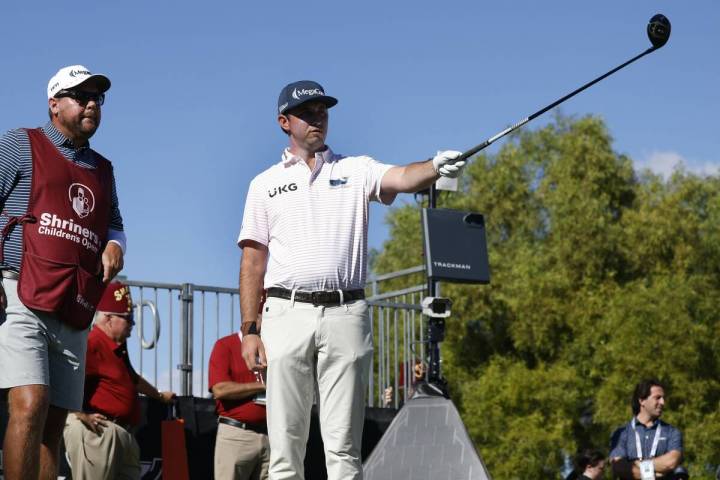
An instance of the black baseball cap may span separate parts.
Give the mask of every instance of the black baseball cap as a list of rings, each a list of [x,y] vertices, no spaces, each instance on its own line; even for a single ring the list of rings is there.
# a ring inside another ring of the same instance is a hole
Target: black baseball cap
[[[301,80],[289,84],[284,87],[280,93],[278,100],[278,114],[283,114],[289,110],[309,101],[318,101],[324,103],[329,109],[338,103],[337,99],[333,97],[325,95],[324,89],[319,83],[308,80]]]

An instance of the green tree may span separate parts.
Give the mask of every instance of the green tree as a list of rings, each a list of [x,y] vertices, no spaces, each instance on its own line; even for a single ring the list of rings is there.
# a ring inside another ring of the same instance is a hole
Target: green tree
[[[629,398],[635,383],[645,376],[658,377],[669,384],[669,396],[665,419],[680,428],[685,436],[685,463],[694,478],[712,478],[711,467],[720,464],[720,344],[718,307],[720,294],[720,181],[714,177],[700,177],[679,170],[667,182],[648,172],[636,174],[629,158],[612,150],[612,139],[602,119],[590,116],[577,119],[559,117],[544,128],[515,135],[494,155],[480,155],[466,168],[459,193],[444,193],[439,206],[484,213],[493,282],[488,286],[443,284],[443,294],[454,299],[453,316],[448,321],[448,336],[443,346],[444,372],[472,437],[495,479],[558,477],[565,457],[586,446],[607,448],[611,431],[630,418]],[[407,205],[393,210],[388,216],[392,236],[374,261],[376,272],[388,272],[421,264],[422,245],[418,207]]]

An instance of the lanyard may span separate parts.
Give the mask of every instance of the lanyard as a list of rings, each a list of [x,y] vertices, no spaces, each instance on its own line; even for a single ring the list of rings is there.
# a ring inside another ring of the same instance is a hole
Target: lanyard
[[[638,459],[643,460],[643,453],[642,446],[639,433],[637,432],[636,425],[636,420],[634,417],[631,424],[635,434],[636,450],[637,456],[638,454]],[[654,458],[656,454],[658,445],[660,439],[661,431],[661,425],[658,423],[656,431],[649,456],[646,458]]]

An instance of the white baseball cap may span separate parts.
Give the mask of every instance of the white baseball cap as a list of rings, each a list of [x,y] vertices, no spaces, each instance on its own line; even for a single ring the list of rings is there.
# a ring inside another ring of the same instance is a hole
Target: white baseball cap
[[[109,89],[111,85],[109,78],[101,74],[93,74],[84,65],[73,65],[61,68],[49,81],[47,89],[48,98],[54,97],[59,91],[73,88],[91,79],[96,79],[102,94]]]

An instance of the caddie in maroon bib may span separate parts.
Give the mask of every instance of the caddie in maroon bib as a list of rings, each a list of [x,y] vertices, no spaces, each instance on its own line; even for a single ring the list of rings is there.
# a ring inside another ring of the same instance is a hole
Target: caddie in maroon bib
[[[33,162],[31,190],[27,214],[16,221],[23,222],[23,251],[18,288],[18,297],[29,308],[56,314],[60,320],[78,329],[86,329],[91,322],[105,287],[100,274],[101,256],[106,243],[111,205],[112,168],[110,162],[92,150],[88,152],[96,157],[96,169],[83,168],[66,159],[40,129],[27,129]]]

